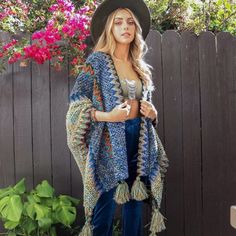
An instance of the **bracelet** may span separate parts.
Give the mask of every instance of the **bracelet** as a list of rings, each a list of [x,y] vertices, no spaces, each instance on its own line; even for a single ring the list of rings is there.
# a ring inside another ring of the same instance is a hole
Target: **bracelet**
[[[91,117],[93,121],[97,121],[95,114],[96,109],[93,107],[91,110]]]

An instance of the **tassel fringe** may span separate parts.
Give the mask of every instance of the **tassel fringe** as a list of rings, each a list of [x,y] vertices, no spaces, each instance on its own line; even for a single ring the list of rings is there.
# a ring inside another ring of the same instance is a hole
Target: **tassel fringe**
[[[83,226],[82,230],[79,234],[79,236],[92,236],[92,226],[90,222],[91,222],[91,217],[89,217],[87,221],[86,219],[85,225]]]
[[[114,199],[116,202],[116,203],[120,204],[124,204],[126,202],[130,200],[130,194],[128,185],[125,181],[121,181],[123,182],[119,183],[116,189],[116,190],[115,194]]]
[[[151,232],[150,236],[156,236],[156,233],[160,232],[166,229],[164,221],[164,217],[166,219],[160,212],[158,208],[155,208],[153,213],[151,221],[150,230],[152,233]]]
[[[131,189],[131,195],[132,199],[134,199],[138,201],[141,201],[148,198],[147,188],[146,188],[145,184],[141,181],[139,176],[137,176],[136,180],[135,180]]]

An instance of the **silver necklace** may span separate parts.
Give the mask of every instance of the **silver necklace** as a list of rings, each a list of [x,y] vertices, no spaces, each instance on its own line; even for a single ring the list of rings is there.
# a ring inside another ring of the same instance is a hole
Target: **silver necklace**
[[[128,98],[131,99],[135,99],[136,97],[136,92],[137,88],[136,81],[134,80],[130,80],[126,78],[125,79],[121,81],[124,83],[126,83],[127,88],[128,92]]]

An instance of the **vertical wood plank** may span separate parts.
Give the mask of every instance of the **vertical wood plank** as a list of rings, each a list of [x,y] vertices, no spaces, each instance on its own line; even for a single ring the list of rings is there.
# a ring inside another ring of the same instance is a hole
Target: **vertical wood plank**
[[[152,95],[152,101],[155,107],[158,112],[158,134],[162,142],[163,146],[165,146],[164,133],[164,126],[163,109],[164,111],[163,102],[163,83],[162,78],[163,74],[162,67],[162,52],[161,50],[162,36],[159,32],[155,30],[151,30],[148,35],[146,41],[149,49],[146,58],[147,63],[153,67],[152,72],[152,78],[154,85],[155,89]],[[149,208],[145,203],[144,214],[144,225],[150,223],[152,210],[150,205]],[[161,208],[161,212],[167,219],[165,202],[166,198],[166,186],[164,182],[164,185]],[[150,224],[145,229],[145,235],[149,235],[150,231],[149,230]],[[158,234],[161,236],[166,236],[166,229]]]
[[[50,79],[51,87],[51,113],[52,147],[52,165],[53,185],[55,189],[57,194],[71,194],[71,189],[70,166],[70,155],[69,150],[67,146],[66,131],[66,123],[65,125],[66,114],[68,107],[68,71],[65,67],[63,71],[57,71],[51,67]]]
[[[4,188],[10,185],[15,185],[15,170],[14,147],[14,136],[13,109],[13,87],[12,74],[13,66],[8,64],[6,66],[6,70],[0,73],[0,110],[1,108],[0,117],[0,188]],[[0,41],[6,43],[10,41],[10,35],[4,32],[0,32]],[[3,224],[0,221],[0,232],[4,232]]]
[[[32,189],[33,185],[33,175],[32,144],[32,128],[31,99],[31,62],[25,67],[20,67],[20,63],[18,62],[13,65],[14,67],[13,73],[14,95],[14,135],[15,153],[16,175],[16,181],[18,181],[24,177],[27,189]],[[20,39],[23,36],[29,38],[30,40],[30,36],[24,35],[19,35]]]
[[[220,183],[220,176],[218,175],[219,167],[219,157],[220,149],[222,148],[219,134],[221,127],[221,121],[217,121],[218,112],[220,108],[220,102],[217,94],[220,90],[219,83],[217,79],[216,66],[216,54],[215,35],[210,32],[201,33],[199,40],[200,75],[201,89],[202,124],[202,151],[203,173],[203,187],[202,191],[203,197],[203,216],[202,220],[203,224],[203,236],[214,235],[219,236],[219,227],[221,224],[218,204],[220,199],[219,196],[220,188],[216,188],[216,183]]]
[[[229,115],[231,110],[235,112],[235,106],[231,107],[230,104],[232,87],[232,83],[235,78],[233,78],[233,72],[235,71],[234,60],[236,60],[235,41],[233,43],[233,38],[231,34],[226,32],[221,32],[216,35],[217,48],[216,67],[216,78],[219,85],[219,89],[217,94],[219,101],[219,107],[217,107],[216,115],[217,122],[221,127],[218,135],[221,142],[219,151],[216,156],[212,156],[212,161],[215,161],[215,158],[218,158],[218,171],[210,170],[220,176],[219,182],[213,182],[216,189],[222,185],[221,191],[219,191],[218,203],[219,211],[220,223],[218,231],[219,231],[219,235],[227,235],[232,236],[236,233],[229,223],[229,214],[230,206],[236,203],[236,189],[231,187],[236,185],[236,177],[235,173],[236,169],[236,163],[234,159],[235,158],[236,148],[232,141],[232,140],[236,141],[236,129],[235,124]]]
[[[51,137],[50,126],[51,128],[50,120],[51,122],[50,113],[50,96],[49,65],[48,61],[42,65],[36,64],[34,61],[32,64],[32,110],[33,146],[34,173],[34,185],[36,185],[40,182],[45,179],[49,181],[52,185],[51,158]]]
[[[6,66],[6,70],[0,74],[0,105],[1,109],[0,116],[0,151],[1,149],[0,156],[0,187],[6,187],[15,183],[15,171],[14,148],[14,137],[13,108],[14,110],[13,103],[13,82],[12,78],[13,66],[8,64]],[[2,32],[0,35],[0,40],[6,43],[12,39],[8,33]]]
[[[201,144],[200,99],[199,76],[198,39],[194,33],[186,31],[181,34],[181,67],[182,87],[183,133],[183,154],[184,160],[183,164],[184,172],[184,219],[185,235],[197,236],[201,235],[202,228],[201,221],[202,214],[201,181]]]
[[[183,149],[183,136],[182,111],[181,70],[180,35],[173,30],[169,30],[164,33],[162,38],[163,64],[163,82],[164,90],[163,88],[164,98],[164,119],[165,141],[166,152],[169,157],[169,166],[166,178],[166,211],[168,220],[166,224],[167,230],[167,235],[185,235],[184,228],[184,188]]]

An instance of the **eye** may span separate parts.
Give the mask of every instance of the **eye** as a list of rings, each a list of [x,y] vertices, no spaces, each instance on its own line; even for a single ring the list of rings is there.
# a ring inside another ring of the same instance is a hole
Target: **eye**
[[[117,25],[121,24],[121,22],[115,22],[116,26]]]
[[[130,21],[129,24],[133,25],[135,22],[134,21]]]

